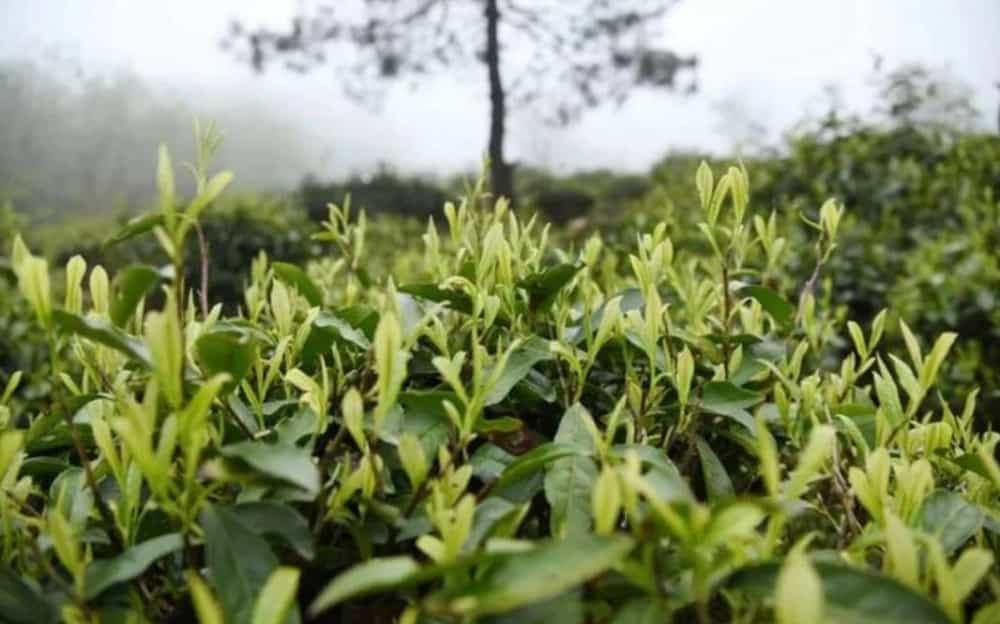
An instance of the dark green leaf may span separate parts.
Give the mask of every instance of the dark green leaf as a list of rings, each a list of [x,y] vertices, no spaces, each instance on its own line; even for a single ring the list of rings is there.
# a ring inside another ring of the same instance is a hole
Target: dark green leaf
[[[241,427],[252,434],[258,433],[260,427],[256,418],[244,401],[238,396],[238,392],[229,395],[226,402]]]
[[[513,395],[520,401],[526,403],[534,403],[538,402],[553,403],[557,400],[556,384],[550,378],[534,369],[530,369],[528,373],[513,390]]]
[[[662,605],[654,600],[647,598],[639,598],[629,601],[616,615],[610,624],[659,624],[669,621],[667,613]]]
[[[693,501],[694,498],[689,485],[676,466],[666,455],[662,449],[642,444],[623,444],[612,447],[612,452],[615,456],[623,459],[630,452],[636,454],[644,466],[648,466],[643,476],[657,493],[658,497],[667,502]]]
[[[591,528],[591,500],[593,488],[598,475],[597,463],[590,457],[585,455],[574,455],[554,461],[546,473],[544,483],[545,494],[551,510],[550,518],[551,530],[554,535],[573,535],[588,532]]]
[[[938,489],[925,499],[920,516],[920,525],[923,530],[938,537],[945,552],[949,554],[955,551],[973,536],[981,528],[984,518],[983,511],[955,492]]]
[[[505,613],[487,617],[480,620],[483,624],[582,624],[586,621],[586,612],[580,590],[574,590],[553,598]],[[662,619],[656,624],[660,624],[667,620]],[[635,624],[629,620],[628,624]]]
[[[579,454],[554,460],[546,471],[544,483],[545,495],[551,509],[551,529],[553,535],[573,535],[589,531],[591,527],[591,494],[598,472],[597,465],[591,456],[594,450],[594,441],[585,423],[591,417],[583,406],[576,404],[568,409],[563,416],[553,442],[572,448]]]
[[[490,481],[499,478],[508,465],[515,461],[516,457],[502,448],[492,443],[485,443],[477,448],[468,461],[472,468],[474,476],[483,481]]]
[[[487,395],[485,401],[486,406],[494,405],[504,400],[517,383],[526,377],[534,365],[544,360],[552,358],[547,341],[536,336],[532,336],[511,352],[500,377]]]
[[[227,459],[241,462],[268,477],[298,487],[310,496],[314,496],[319,492],[320,477],[318,469],[307,449],[284,443],[270,443],[262,441],[247,441],[225,446],[220,449],[220,454]]]
[[[357,304],[337,310],[337,316],[350,324],[350,326],[362,332],[368,340],[372,340],[379,320],[380,316],[377,310],[365,304]]]
[[[407,391],[401,393],[398,400],[402,409],[390,413],[384,426],[383,437],[394,444],[398,443],[398,438],[404,433],[411,433],[417,437],[428,459],[436,457],[438,448],[447,442],[451,424],[442,404],[447,400],[456,405],[460,404],[457,396],[450,392],[438,391]]]
[[[93,491],[88,487],[83,469],[75,466],[67,469],[57,476],[50,485],[49,496],[52,505],[57,507],[65,518],[76,528],[83,529],[94,506],[94,498]]]
[[[285,504],[271,501],[258,501],[237,504],[233,510],[247,526],[259,534],[280,539],[290,547],[304,559],[310,560],[315,556],[314,540],[307,521],[297,510]]]
[[[576,454],[578,452],[575,448],[562,444],[546,443],[538,446],[529,452],[518,457],[516,461],[507,466],[496,483],[497,489],[509,486],[542,470],[553,461]]]
[[[503,498],[497,497],[489,497],[477,506],[474,517],[473,524],[465,545],[465,549],[473,549],[479,546],[501,522],[518,513],[519,506]]]
[[[583,267],[583,265],[563,263],[545,269],[537,273],[527,276],[519,282],[518,286],[527,291],[531,309],[539,311],[546,311],[552,304],[560,292]]]
[[[225,331],[212,331],[202,334],[195,343],[195,350],[206,377],[210,377],[222,373],[228,374],[231,378],[227,385],[228,389],[235,388],[247,375],[250,371],[254,361],[257,349],[257,345],[248,335],[241,332]]]
[[[607,536],[584,534],[572,538],[544,541],[528,551],[501,557],[472,583],[430,599],[466,616],[471,617],[506,612],[560,595],[601,574],[616,564],[632,550],[634,544],[631,538],[619,535]]]
[[[632,452],[636,454],[642,463],[670,471],[677,471],[676,467],[670,459],[662,449],[644,444],[635,443],[633,444],[619,444],[612,447],[612,453],[620,459],[624,459],[627,453]]]
[[[209,577],[220,600],[227,622],[251,622],[255,599],[270,575],[279,563],[266,541],[243,523],[237,511],[226,507],[210,505],[200,514],[200,522],[205,534],[205,558]]]
[[[158,284],[161,278],[160,272],[156,268],[146,265],[137,264],[128,267],[116,275],[113,300],[110,307],[110,316],[113,324],[119,327],[124,327],[133,314],[140,300]]]
[[[740,294],[745,297],[750,297],[758,301],[767,313],[780,325],[789,325],[794,319],[796,312],[796,307],[783,298],[782,296],[767,287],[754,285],[744,287],[740,290]]]
[[[52,315],[56,325],[65,331],[76,334],[102,345],[119,351],[147,368],[151,367],[151,357],[145,344],[140,340],[123,332],[116,327],[102,320],[87,318],[61,310],[54,310]]]
[[[328,312],[321,312],[313,322],[310,333],[302,349],[302,361],[311,364],[317,362],[320,356],[329,358],[330,347],[336,342],[351,345],[363,351],[367,350],[370,346],[370,342],[367,336],[361,331],[342,318]]]
[[[282,262],[275,262],[271,264],[275,273],[280,280],[295,288],[309,303],[312,306],[322,306],[323,300],[322,292],[302,269],[296,265]]]
[[[163,223],[163,215],[158,212],[139,216],[134,218],[129,221],[117,232],[103,242],[103,247],[108,247],[125,241],[150,231]]]
[[[893,579],[863,570],[825,561],[814,561],[813,565],[821,579],[827,616],[840,624],[946,624],[950,619],[929,599],[909,589]],[[759,596],[772,596],[780,567],[779,563],[767,563],[744,568],[733,574],[727,583],[729,588],[743,590]]]
[[[701,400],[701,406],[704,411],[732,418],[752,431],[753,427],[753,422],[746,409],[762,401],[764,396],[756,392],[735,386],[731,383],[723,381],[713,381],[705,384],[702,389]]]
[[[157,560],[179,549],[184,545],[180,533],[170,533],[152,539],[132,547],[113,558],[93,561],[87,566],[85,586],[85,596],[88,600],[96,597],[112,585],[132,580],[141,574]]]
[[[392,589],[396,589],[419,581],[422,577],[420,565],[407,555],[378,559],[373,559],[356,565],[334,578],[322,591],[309,607],[309,616],[313,617],[325,610],[348,599]]]
[[[733,485],[726,469],[712,449],[701,436],[696,436],[696,443],[707,492],[710,500],[720,500],[732,497],[734,493]]]
[[[5,565],[0,567],[0,616],[4,621],[13,624],[53,624],[60,621],[57,605],[51,603],[42,595],[34,585],[30,584]]]
[[[49,451],[68,447],[73,445],[73,437],[61,414],[54,412],[36,419],[29,428],[26,438],[26,450],[31,454]],[[89,424],[77,423],[75,427],[76,433],[87,446],[94,441]]]
[[[310,408],[302,407],[294,412],[289,416],[281,420],[274,428],[280,442],[296,445],[300,443],[302,439],[308,435],[312,435],[315,427],[316,418],[315,414]]]
[[[454,310],[468,314],[472,312],[473,307],[471,298],[465,293],[460,291],[444,289],[434,284],[410,284],[398,287],[399,292],[408,294],[429,301],[439,303],[446,303]]]
[[[28,457],[21,465],[18,473],[18,477],[30,476],[37,480],[57,475],[71,467],[65,460],[59,458],[46,456]]]

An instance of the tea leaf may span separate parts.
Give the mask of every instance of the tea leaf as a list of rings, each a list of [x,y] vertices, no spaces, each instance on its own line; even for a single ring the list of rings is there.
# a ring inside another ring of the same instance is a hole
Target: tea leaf
[[[201,513],[200,523],[205,533],[205,559],[210,579],[218,594],[228,622],[251,622],[255,601],[273,571],[278,568],[278,561],[265,541],[244,524],[234,509],[211,504]]]
[[[796,313],[796,309],[794,305],[790,303],[773,290],[762,286],[753,285],[740,288],[740,294],[754,299],[759,302],[766,312],[780,325],[789,325],[794,319]]]
[[[314,617],[333,606],[351,598],[401,587],[417,582],[421,577],[421,568],[412,558],[405,556],[397,556],[367,561],[356,565],[334,578],[320,593],[309,607],[309,616]]]
[[[241,461],[266,476],[302,489],[308,496],[313,497],[318,493],[320,476],[308,450],[285,443],[271,443],[260,441],[247,441],[225,446],[219,449],[220,454],[228,459]]]
[[[300,571],[296,568],[284,567],[279,567],[271,574],[257,598],[253,614],[253,624],[281,624],[286,621],[286,617],[295,609],[295,600],[299,582]]]
[[[551,518],[552,534],[557,536],[572,535],[588,532],[591,526],[592,491],[598,475],[597,465],[589,455],[594,449],[594,443],[585,421],[591,417],[582,406],[578,404],[565,411],[553,442],[575,450],[576,454],[554,460],[547,470],[544,483],[545,494],[551,508]]]
[[[542,470],[549,464],[557,460],[578,453],[577,449],[565,444],[545,443],[518,457],[515,461],[508,465],[495,484],[495,489],[502,489],[526,478]]]
[[[925,531],[938,537],[946,554],[951,554],[972,537],[983,526],[984,514],[978,507],[968,502],[959,494],[946,490],[937,490],[925,499],[920,514],[920,527]]]
[[[288,284],[294,287],[308,301],[311,306],[322,306],[323,302],[323,297],[322,292],[302,269],[293,264],[281,262],[275,262],[271,265],[277,277]]]
[[[734,493],[734,488],[731,480],[723,464],[705,440],[699,436],[695,439],[700,462],[708,496],[712,500],[721,500],[732,497]]]
[[[314,537],[307,521],[296,509],[288,505],[275,501],[262,500],[240,503],[234,506],[233,510],[244,524],[259,535],[278,539],[294,550],[299,556],[306,560],[312,560],[315,555]]]
[[[548,342],[536,336],[531,336],[511,353],[499,378],[485,398],[485,405],[489,406],[497,404],[504,400],[517,383],[524,379],[535,365],[542,361],[552,359],[552,355],[548,347]]]
[[[846,624],[945,624],[950,620],[930,599],[908,589],[898,582],[886,577],[839,564],[817,561],[813,561],[813,566],[820,578],[828,619]],[[758,595],[771,595],[781,567],[777,563],[768,563],[743,568],[732,575],[726,584],[729,588],[743,590]]]
[[[103,247],[107,248],[126,241],[140,235],[151,231],[155,228],[164,224],[164,217],[162,213],[150,213],[136,217],[130,220],[118,231],[103,241]]]
[[[112,323],[119,327],[124,327],[135,311],[136,306],[142,298],[152,290],[160,282],[161,274],[157,269],[147,265],[132,265],[116,275],[113,301],[111,302],[110,313]]]
[[[708,382],[702,389],[701,398],[701,406],[704,411],[715,414],[729,417],[753,432],[753,422],[746,409],[763,401],[764,397],[759,393],[743,388],[738,387],[728,382],[718,381]]]
[[[467,587],[434,596],[430,599],[468,618],[509,611],[559,595],[599,575],[615,565],[633,549],[634,541],[622,535],[604,536],[584,534],[572,538],[544,541],[528,551],[499,558],[484,575]]]
[[[37,588],[26,582],[6,566],[1,566],[0,571],[0,613],[13,624],[54,624],[61,621],[56,607],[39,592]]]
[[[195,349],[206,376],[212,376],[223,373],[228,374],[231,378],[229,384],[230,388],[237,386],[249,373],[253,364],[256,353],[256,345],[250,337],[243,333],[231,331],[211,331],[200,336],[195,343]]]
[[[139,576],[157,560],[180,549],[184,544],[180,533],[171,533],[148,540],[130,548],[113,558],[92,561],[87,568],[85,587],[87,599],[93,599],[113,585],[131,580]]]
[[[583,265],[565,263],[550,267],[526,277],[519,282],[518,286],[528,292],[531,310],[544,311],[549,309],[558,295],[583,267]]]
[[[84,317],[59,310],[53,310],[53,319],[56,325],[65,331],[79,335],[92,341],[120,352],[137,362],[148,368],[152,366],[152,359],[149,351],[143,342],[132,336],[126,334],[111,324],[97,319]]]
[[[454,310],[468,314],[472,312],[473,308],[473,304],[471,299],[468,294],[460,291],[441,288],[434,284],[409,284],[398,287],[399,292],[408,294],[436,303],[446,303]]]

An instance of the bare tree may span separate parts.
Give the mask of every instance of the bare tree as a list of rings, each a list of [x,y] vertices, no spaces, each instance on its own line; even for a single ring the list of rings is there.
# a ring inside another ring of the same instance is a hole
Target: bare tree
[[[305,72],[320,66],[332,66],[349,97],[361,103],[376,107],[389,83],[408,79],[413,86],[428,76],[481,62],[486,66],[490,108],[488,153],[491,183],[494,193],[510,197],[513,192],[513,169],[504,156],[505,125],[510,107],[534,104],[544,106],[543,118],[559,125],[576,120],[584,110],[609,102],[621,105],[635,86],[674,89],[679,71],[696,66],[696,58],[683,56],[654,45],[659,25],[676,0],[341,0],[305,4],[286,30],[250,29],[235,20],[223,45],[259,71],[277,62],[294,71]],[[692,81],[685,89],[695,89]]]

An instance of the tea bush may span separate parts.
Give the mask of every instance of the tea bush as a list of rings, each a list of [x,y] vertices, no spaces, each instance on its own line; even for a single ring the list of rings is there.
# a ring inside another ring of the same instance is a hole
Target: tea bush
[[[815,220],[817,208],[831,196],[850,208],[841,225],[838,249],[820,273],[821,290],[835,306],[844,305],[854,321],[868,324],[883,308],[891,311],[886,338],[895,349],[904,347],[897,320],[902,319],[919,334],[929,335],[956,330],[963,338],[954,357],[946,363],[941,384],[947,395],[960,396],[980,387],[979,414],[994,419],[1000,404],[1000,308],[994,302],[1000,287],[997,251],[1000,241],[1000,137],[940,125],[907,123],[884,124],[846,120],[833,114],[790,138],[784,155],[761,155],[745,162],[754,182],[750,202],[760,210],[778,213],[781,234],[793,248],[807,245],[812,228],[797,217],[801,213]],[[685,247],[698,243],[690,238],[699,217],[688,208],[697,201],[685,180],[693,176],[699,160],[674,154],[655,166],[649,176],[656,182],[652,192],[623,211],[625,218],[607,218],[600,226],[625,242],[660,217],[670,224],[675,243],[686,235]],[[790,281],[786,286],[808,279],[816,268],[810,257],[793,255],[777,277]]]
[[[49,359],[44,334],[33,320],[29,306],[17,293],[16,277],[8,259],[0,255],[0,386],[6,387],[11,377],[16,371],[21,377],[17,394],[7,398],[9,402],[38,401],[43,405],[50,390],[48,367]],[[23,222],[9,204],[0,204],[0,243],[3,249],[9,249],[17,230],[23,226]]]
[[[806,208],[833,196],[852,208],[853,222],[845,225],[839,252],[831,260],[829,271],[834,277],[834,299],[849,306],[852,316],[860,321],[869,319],[887,306],[919,332],[927,335],[955,329],[963,336],[958,363],[947,368],[948,385],[964,393],[977,386],[983,389],[983,413],[993,415],[1000,406],[1000,310],[994,300],[1000,284],[997,250],[1000,246],[1000,137],[927,124],[901,123],[886,127],[840,121],[833,117],[791,141],[789,157],[758,162],[753,166],[756,204]]]
[[[306,179],[298,191],[307,215],[316,222],[322,221],[327,215],[327,205],[331,197],[352,196],[355,203],[371,214],[392,214],[425,218],[438,211],[446,198],[444,190],[433,183],[417,177],[405,178],[396,174],[389,169],[383,168],[367,179],[356,176],[341,183],[324,184],[312,179]]]
[[[51,356],[53,386],[46,405],[30,409],[9,401],[19,382],[16,374],[0,393],[0,614],[12,622],[176,621],[282,623],[304,621],[497,622],[995,622],[1000,620],[998,435],[974,421],[976,394],[942,397],[935,385],[957,335],[917,335],[902,324],[903,349],[884,348],[885,311],[861,326],[831,309],[814,281],[798,282],[785,274],[793,261],[829,266],[836,253],[845,210],[833,200],[817,208],[810,242],[782,237],[779,216],[753,214],[746,170],[732,166],[718,179],[706,164],[696,174],[697,219],[689,230],[664,221],[652,223],[623,252],[594,235],[577,248],[560,248],[537,218],[522,219],[477,186],[383,266],[387,276],[369,270],[368,222],[333,204],[317,240],[330,257],[308,267],[257,257],[238,314],[201,306],[188,279],[184,246],[232,176],[207,172],[213,137],[203,137],[195,168],[197,195],[183,202],[175,193],[173,166],[164,149],[158,170],[159,210],[129,222],[113,241],[152,236],[169,268],[133,264],[114,275],[75,256],[66,263],[64,296],[54,298],[48,263],[15,237],[9,262]]]
[[[251,195],[240,195],[220,202],[198,222],[198,232],[187,239],[184,254],[185,281],[200,292],[202,252],[204,247],[209,268],[206,273],[208,294],[213,302],[222,303],[226,311],[235,312],[243,300],[243,289],[249,279],[250,259],[262,252],[272,257],[295,263],[304,262],[318,255],[320,247],[308,239],[311,225],[299,207],[290,199]],[[137,263],[157,265],[162,262],[162,251],[154,238],[135,238],[113,245],[105,245],[108,229],[117,230],[126,222],[127,218],[120,218],[114,224],[95,220],[76,226],[64,224],[39,234],[41,244],[50,248],[57,262],[62,264],[75,255],[80,255],[90,265],[100,264],[111,272]],[[67,231],[73,232],[73,236],[66,236]]]

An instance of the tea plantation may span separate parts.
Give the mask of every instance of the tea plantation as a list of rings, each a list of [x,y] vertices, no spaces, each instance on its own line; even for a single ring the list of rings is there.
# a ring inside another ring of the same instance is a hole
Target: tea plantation
[[[169,153],[160,151],[157,206],[97,244],[50,264],[23,225],[4,217],[0,292],[0,620],[18,623],[165,622],[638,623],[681,622],[1000,623],[1000,466],[997,456],[1000,149],[995,137],[850,132],[829,140],[802,139],[785,158],[742,163],[666,162],[619,217],[556,228],[475,184],[420,225],[389,216],[370,219],[335,196],[320,227],[297,221],[264,228],[252,246],[220,241],[235,230],[223,193],[233,174],[211,171],[214,136],[201,135],[193,197],[181,197]]]

